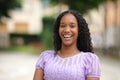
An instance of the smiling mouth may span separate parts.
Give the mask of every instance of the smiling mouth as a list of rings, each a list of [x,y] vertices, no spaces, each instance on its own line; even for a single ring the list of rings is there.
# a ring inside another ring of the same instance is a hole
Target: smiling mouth
[[[70,35],[64,35],[62,36],[66,39],[71,39],[72,36]]]

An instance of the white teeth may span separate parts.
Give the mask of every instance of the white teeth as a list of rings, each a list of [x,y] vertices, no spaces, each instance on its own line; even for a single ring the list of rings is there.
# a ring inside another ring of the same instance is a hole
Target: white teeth
[[[65,38],[67,38],[71,37],[71,35],[64,35]]]

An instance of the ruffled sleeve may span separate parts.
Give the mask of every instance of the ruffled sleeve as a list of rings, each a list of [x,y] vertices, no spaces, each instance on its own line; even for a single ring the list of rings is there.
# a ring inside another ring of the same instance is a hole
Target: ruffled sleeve
[[[43,51],[38,58],[37,62],[36,63],[36,69],[44,69],[45,65],[45,64],[48,60],[49,59],[50,59],[53,52],[54,51],[45,50],[47,51]]]
[[[101,72],[100,68],[100,64],[98,56],[96,54],[88,53],[87,53],[85,57],[85,71],[86,77],[100,77]]]
[[[36,63],[36,69],[43,69],[44,67],[44,62],[45,52],[42,52],[39,57]]]

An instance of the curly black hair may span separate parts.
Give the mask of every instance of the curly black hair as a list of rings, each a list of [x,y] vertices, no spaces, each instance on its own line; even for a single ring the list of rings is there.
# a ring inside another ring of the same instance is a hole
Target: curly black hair
[[[76,18],[78,22],[78,28],[79,26],[78,30],[79,28],[78,33],[77,47],[80,51],[87,52],[93,52],[93,49],[91,39],[89,30],[88,25],[86,22],[86,20],[82,17],[80,13],[74,10],[69,10],[62,12],[57,18],[54,25],[54,34],[53,38],[54,42],[54,47],[55,51],[57,51],[61,49],[62,41],[59,35],[59,28],[61,19],[64,15],[68,13],[73,14]]]

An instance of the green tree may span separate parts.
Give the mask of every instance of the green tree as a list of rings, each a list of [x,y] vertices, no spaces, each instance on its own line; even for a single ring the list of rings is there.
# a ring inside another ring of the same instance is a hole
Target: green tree
[[[4,17],[10,17],[9,12],[10,10],[18,8],[21,8],[21,0],[0,0],[0,21],[1,23],[1,19],[4,15]]]
[[[45,44],[48,49],[53,49],[53,28],[55,20],[54,16],[43,16],[42,20],[43,24],[43,30],[41,34],[40,33],[41,41],[41,42]]]
[[[83,14],[87,12],[91,9],[96,8],[98,8],[99,5],[107,1],[108,0],[51,0],[51,2],[53,5],[60,4],[65,4],[69,6],[69,10],[70,9],[78,10],[81,14]],[[111,0],[114,1],[116,0]]]

